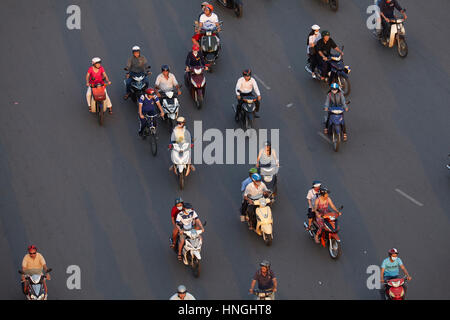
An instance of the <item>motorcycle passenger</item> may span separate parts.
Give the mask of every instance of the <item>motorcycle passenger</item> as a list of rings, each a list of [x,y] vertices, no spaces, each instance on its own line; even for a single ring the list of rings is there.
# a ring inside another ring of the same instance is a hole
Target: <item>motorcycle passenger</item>
[[[257,159],[256,167],[258,168],[263,167],[270,167],[275,165],[279,168],[279,162],[277,158],[276,151],[271,149],[271,143],[267,140],[264,144],[264,146],[259,152]]]
[[[397,0],[380,0],[378,4],[380,11],[381,18],[382,28],[378,33],[379,37],[387,35],[387,31],[388,33],[390,29],[390,24],[391,22],[395,22],[395,17],[394,13],[395,9],[396,9],[401,12],[405,20],[407,19],[407,16],[404,9],[400,6]]]
[[[174,90],[176,87],[177,91],[177,95],[181,95],[180,87],[178,83],[174,74],[170,73],[170,69],[168,65],[162,65],[161,68],[161,72],[157,77],[155,83],[155,90],[157,90],[157,94],[159,98],[160,96],[160,92],[158,91],[162,91],[164,92]]]
[[[265,260],[260,263],[260,269],[256,271],[256,272],[251,283],[251,287],[249,290],[250,293],[253,294],[256,283],[258,284],[258,290],[268,290],[272,291],[271,297],[275,300],[275,292],[277,292],[277,279],[274,272],[270,268],[270,261]]]
[[[175,205],[172,207],[171,212],[171,220],[174,227],[172,233],[172,244],[169,246],[174,249],[178,235],[178,230],[176,223],[176,218],[178,214],[182,211],[184,207],[184,203],[183,199],[180,197],[175,199]]]
[[[201,31],[202,27],[205,22],[207,22],[215,24],[217,28],[217,32],[220,32],[219,18],[218,17],[214,12],[213,14],[214,7],[210,4],[206,4],[203,9],[204,13],[200,15],[200,16],[197,23],[196,21],[195,35],[192,37],[192,41],[194,45],[199,45],[199,43],[203,35]],[[218,35],[216,34],[214,33],[214,35]]]
[[[244,193],[244,200],[248,203],[246,212],[248,221],[250,221],[250,225],[249,229],[253,231],[256,226],[256,214],[255,212],[256,208],[254,204],[254,200],[257,200],[265,195],[265,192],[269,191],[266,186],[261,180],[261,176],[256,173],[251,175],[252,182],[246,186]]]
[[[126,69],[128,72],[126,75],[126,93],[124,97],[125,101],[131,93],[131,84],[133,80],[132,78],[138,74],[143,73],[145,74],[144,82],[146,83],[147,87],[149,87],[148,75],[152,73],[148,71],[150,67],[146,58],[141,54],[141,50],[139,46],[132,46],[132,56],[128,59]]]
[[[320,28],[321,27],[316,24],[311,27],[311,29],[312,29],[308,36],[307,43],[307,51],[309,66],[309,71],[310,71],[313,78],[316,78],[315,68],[319,65],[318,54],[316,50],[316,46],[317,42],[321,39]]]
[[[172,300],[196,300],[193,295],[189,293],[184,285],[180,285],[177,289],[177,293],[176,293],[169,299]]]
[[[194,228],[197,230],[201,230],[204,232],[203,226],[197,214],[193,209],[192,205],[189,203],[184,203],[184,207],[182,211],[177,215],[176,222],[178,230],[179,236],[178,259],[180,262],[182,259],[182,249],[184,245],[186,238],[183,231],[188,231]],[[200,237],[201,239],[201,234]]]
[[[343,57],[344,54],[342,50],[338,47],[332,38],[330,38],[330,31],[324,30],[321,34],[321,39],[317,41],[316,46],[316,50],[320,57],[319,59],[320,63],[321,75],[321,80],[324,80],[328,73],[330,69],[329,60],[328,55],[329,57],[331,53],[331,49],[333,49],[340,53]]]
[[[347,113],[348,109],[348,106],[344,95],[340,87],[337,83],[332,83],[326,99],[324,107],[324,111],[327,112],[327,117],[325,123],[324,134],[328,134],[328,125],[331,113],[331,108],[335,107],[339,107],[343,108]],[[343,138],[345,142],[347,139],[346,127],[344,117],[342,124],[343,128]]]
[[[235,117],[235,121],[239,121],[239,115],[243,101],[242,97],[249,96],[253,95],[253,90],[257,96],[257,100],[255,104],[255,109],[254,114],[253,112],[255,118],[260,118],[255,112],[259,112],[261,96],[257,83],[254,78],[251,77],[251,69],[246,69],[242,72],[243,76],[239,78],[236,84],[235,91],[238,100]]]
[[[241,192],[244,192],[247,186],[253,181],[251,177],[252,177],[252,175],[258,172],[258,169],[254,167],[249,170],[249,177],[246,178],[241,184]],[[241,206],[240,214],[241,216],[241,222],[244,222],[245,220],[245,216],[248,204],[248,202],[243,199]]]
[[[31,244],[28,248],[28,253],[24,257],[22,263],[22,271],[25,273],[21,275],[22,287],[24,294],[27,295],[28,293],[28,283],[25,279],[25,275],[26,274],[40,274],[44,271],[46,273],[48,269],[43,255],[37,252],[37,247]],[[47,293],[47,287],[46,280],[50,280],[51,278],[49,273],[47,273],[43,281],[44,288]]]
[[[386,288],[386,286],[384,282],[393,279],[399,278],[399,267],[402,269],[406,276],[408,281],[412,279],[402,261],[398,256],[400,254],[396,248],[393,248],[388,251],[389,257],[383,260],[381,267],[381,288],[380,293],[383,299],[384,299]],[[404,284],[403,287],[405,291],[406,296],[406,284]]]
[[[317,180],[314,180],[312,184],[312,189],[309,190],[306,197],[308,204],[308,215],[307,213],[308,221],[308,226],[307,230],[309,231],[311,228],[311,224],[315,214],[313,211],[316,199],[319,197],[319,191],[321,186],[321,182]]]
[[[208,70],[208,66],[207,68],[206,63],[203,53],[200,51],[200,47],[197,45],[193,45],[192,47],[192,51],[189,52],[186,58],[185,66],[185,82],[187,86],[190,82],[190,68],[201,67],[205,67],[205,70]]]
[[[177,118],[177,126],[175,126],[172,132],[171,137],[171,142],[168,149],[172,149],[174,143],[181,144],[187,142],[191,143],[191,149],[193,145],[193,140],[192,140],[190,132],[186,129],[185,124],[186,123],[185,118],[181,116]],[[189,164],[186,172],[186,176],[190,175],[190,170],[195,171],[195,169],[194,165],[190,163],[191,159],[189,159]],[[176,166],[172,165],[169,168],[169,170],[176,170]]]
[[[316,214],[316,221],[319,226],[319,230],[317,232],[315,236],[315,242],[318,243],[320,242],[319,239],[324,226],[323,215],[329,212],[329,207],[331,207],[334,211],[340,215],[343,214],[337,210],[333,202],[329,196],[329,190],[323,187],[321,187],[319,191],[319,197],[316,199],[313,212],[314,211]]]
[[[143,136],[143,131],[147,124],[147,120],[144,115],[153,116],[157,114],[157,110],[154,104],[156,104],[159,109],[161,117],[164,117],[164,112],[158,98],[155,94],[155,92],[152,88],[148,88],[145,92],[145,94],[141,96],[138,103],[139,105],[138,111],[140,123],[139,132],[139,136]]]
[[[92,111],[91,107],[92,97],[92,91],[91,87],[98,84],[105,85],[104,79],[110,86],[111,82],[104,69],[101,65],[101,60],[98,56],[92,59],[92,66],[88,70],[86,76],[86,85],[88,88],[86,93],[86,97],[88,105],[89,110]],[[110,114],[112,114],[112,104],[106,89],[105,90],[106,98],[105,103]]]

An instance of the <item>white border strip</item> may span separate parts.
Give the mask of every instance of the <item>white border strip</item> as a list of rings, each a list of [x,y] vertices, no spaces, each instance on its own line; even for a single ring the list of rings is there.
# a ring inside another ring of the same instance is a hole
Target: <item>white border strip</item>
[[[266,90],[270,90],[271,88],[264,83],[256,74],[253,74],[253,77],[263,85],[266,89]]]
[[[423,207],[421,206],[425,206],[424,205],[410,196],[399,189],[395,188],[397,189],[394,190],[409,200],[417,205]]]

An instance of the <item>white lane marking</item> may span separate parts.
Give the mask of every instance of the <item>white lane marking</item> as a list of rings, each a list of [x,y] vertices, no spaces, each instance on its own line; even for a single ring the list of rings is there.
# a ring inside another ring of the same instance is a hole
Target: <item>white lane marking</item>
[[[291,108],[294,104],[292,103],[290,103],[286,105],[287,108]]]
[[[264,83],[256,74],[253,74],[253,77],[259,82],[268,90],[272,89]]]
[[[320,136],[324,139],[329,143],[332,144],[331,140],[323,133],[321,132],[317,132],[319,136]]]
[[[401,190],[396,188],[395,191],[397,192],[406,198],[414,203],[419,206],[423,206],[423,204],[413,198]]]

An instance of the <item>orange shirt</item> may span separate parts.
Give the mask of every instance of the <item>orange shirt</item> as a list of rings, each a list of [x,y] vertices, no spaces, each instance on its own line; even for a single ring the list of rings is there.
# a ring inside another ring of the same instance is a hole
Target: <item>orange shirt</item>
[[[28,254],[27,253],[23,259],[22,266],[24,270],[34,269],[38,269],[42,270],[44,265],[46,264],[44,257],[39,253],[36,253],[36,254],[35,258],[33,258]]]

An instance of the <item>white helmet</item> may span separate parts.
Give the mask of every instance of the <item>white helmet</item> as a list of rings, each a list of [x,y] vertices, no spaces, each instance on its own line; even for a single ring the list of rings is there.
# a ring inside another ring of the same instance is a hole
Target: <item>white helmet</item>
[[[320,26],[316,24],[312,26],[311,29],[315,31],[320,30]]]
[[[132,49],[133,53],[135,51],[140,51],[140,47],[136,45],[135,46],[134,45]]]
[[[95,63],[100,63],[101,61],[102,60],[98,57],[94,57],[92,60],[92,65],[97,64]]]

